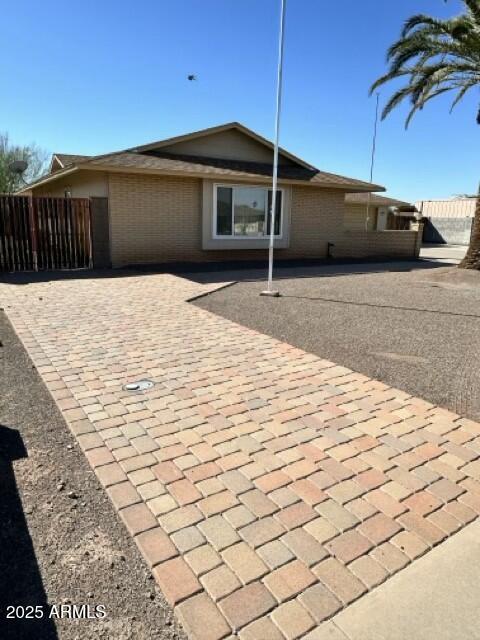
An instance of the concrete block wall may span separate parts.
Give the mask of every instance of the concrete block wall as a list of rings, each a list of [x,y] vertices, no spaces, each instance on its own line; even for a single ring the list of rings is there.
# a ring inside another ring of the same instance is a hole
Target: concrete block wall
[[[332,256],[340,258],[395,257],[410,258],[414,258],[418,257],[418,241],[419,233],[416,231],[402,231],[386,230],[384,231],[344,231],[332,250]]]
[[[424,241],[428,243],[444,244],[469,245],[473,227],[473,217],[428,217],[425,222]]]

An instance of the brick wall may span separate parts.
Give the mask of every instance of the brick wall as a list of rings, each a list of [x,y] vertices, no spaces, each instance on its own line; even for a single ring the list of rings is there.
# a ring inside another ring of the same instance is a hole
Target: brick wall
[[[346,202],[345,204],[344,229],[354,231],[365,231],[367,212],[367,204],[357,204]],[[369,209],[369,214],[368,231],[376,229],[377,215],[377,211],[378,207],[372,204]]]
[[[290,248],[285,251],[287,257],[315,257],[322,258],[327,256],[327,244],[331,242],[335,243],[341,235],[345,208],[344,195],[341,191],[318,189],[307,187],[300,187],[294,186],[292,193],[291,225]]]
[[[111,173],[109,177],[111,244],[112,261],[114,266],[137,263],[159,263],[169,261],[195,261],[205,259],[201,250],[201,179],[133,174]]]
[[[201,250],[201,203],[202,191],[200,179],[134,174],[111,173],[109,177],[111,240],[111,253],[114,266],[138,263],[158,263],[172,261],[258,260],[266,257],[266,249],[224,251]],[[344,196],[342,192],[306,187],[294,187],[292,191],[290,248],[276,250],[277,258],[326,257],[327,243],[334,242],[341,230],[344,210]]]
[[[387,230],[385,231],[345,231],[335,244],[331,254],[335,257],[352,257],[356,258],[371,257],[398,257],[413,258],[418,257],[418,251],[419,247],[417,231],[395,231]]]

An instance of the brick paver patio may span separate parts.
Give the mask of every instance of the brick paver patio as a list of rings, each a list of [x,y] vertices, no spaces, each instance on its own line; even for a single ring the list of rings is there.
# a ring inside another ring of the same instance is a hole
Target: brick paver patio
[[[195,640],[273,640],[317,637],[315,629],[325,620],[468,523],[480,514],[480,425],[373,380],[190,305],[187,300],[210,289],[206,286],[164,274],[143,276],[61,281],[20,285],[0,285],[2,305],[75,436],[190,637]],[[123,384],[142,378],[153,380],[156,386],[144,393],[124,392]]]

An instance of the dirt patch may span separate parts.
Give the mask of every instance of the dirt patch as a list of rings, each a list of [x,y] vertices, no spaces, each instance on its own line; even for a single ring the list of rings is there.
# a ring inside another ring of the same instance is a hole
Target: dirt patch
[[[2,371],[2,387],[0,395],[0,576],[0,636],[2,640],[60,639],[65,640],[96,640],[100,638],[120,640],[180,640],[185,638],[131,538],[117,517],[103,489],[98,482],[4,315],[0,311],[0,356]],[[105,605],[105,619],[48,619],[50,605],[69,605]],[[44,613],[44,618],[27,621],[5,620],[6,605],[38,605]]]
[[[68,549],[60,555],[60,565],[73,569],[77,574],[90,571],[93,564],[97,563],[104,564],[106,570],[110,567],[114,566],[115,562],[123,559],[124,554],[112,546],[109,536],[101,528],[97,528],[87,533],[78,544],[75,545],[72,549]]]

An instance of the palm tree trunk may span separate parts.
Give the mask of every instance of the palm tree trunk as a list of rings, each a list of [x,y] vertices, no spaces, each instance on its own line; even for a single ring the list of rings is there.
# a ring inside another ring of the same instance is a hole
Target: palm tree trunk
[[[472,231],[469,247],[465,256],[459,265],[459,268],[480,270],[480,185],[477,198]]]

